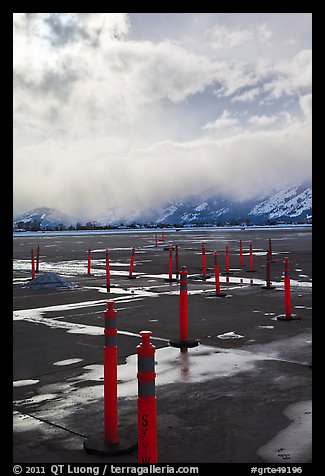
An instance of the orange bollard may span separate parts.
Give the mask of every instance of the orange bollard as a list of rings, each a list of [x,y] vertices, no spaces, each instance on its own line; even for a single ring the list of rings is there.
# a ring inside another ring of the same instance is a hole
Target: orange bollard
[[[36,263],[36,273],[40,272],[39,271],[39,267],[40,255],[40,247],[38,244],[37,248]]]
[[[162,242],[164,242],[165,241],[164,230],[162,230]]]
[[[32,247],[31,252],[31,263],[32,275],[32,279],[35,279],[35,263],[34,254],[34,250]]]
[[[177,277],[175,278],[172,277],[173,266],[172,257],[173,247],[171,244],[169,247],[169,277],[164,281],[171,282],[175,282],[177,281]]]
[[[150,341],[151,331],[141,331],[140,334],[142,339],[141,343],[137,346],[138,362],[138,373],[137,371],[138,385],[137,410],[138,414],[138,463],[158,463],[157,428],[156,402],[155,387],[155,380],[156,376],[155,369],[155,347]]]
[[[169,251],[169,281],[172,281],[172,266],[173,268],[172,263],[172,247],[170,244]]]
[[[126,435],[119,436],[118,431],[118,410],[117,387],[117,312],[114,307],[114,301],[107,301],[107,308],[104,313],[105,323],[104,338],[105,336],[104,351],[104,433],[97,436],[87,438],[84,442],[84,448],[86,452],[103,456],[112,456],[130,453],[137,448],[137,442],[129,443],[129,431]]]
[[[88,252],[87,267],[88,271],[88,275],[92,274],[91,273],[91,249],[89,245]]]
[[[249,260],[250,265],[249,270],[246,270],[246,272],[255,272],[257,271],[253,269],[253,257],[252,246],[252,242],[250,242],[250,262]]]
[[[209,297],[223,297],[227,296],[227,293],[221,293],[220,290],[220,277],[219,270],[218,257],[218,253],[216,252],[214,252],[214,264],[215,282],[216,290],[215,294],[209,295]]]
[[[136,279],[136,276],[133,276],[133,269],[135,257],[135,247],[133,247],[132,250],[130,263],[129,274],[128,278],[131,279]]]
[[[106,261],[105,259],[106,277],[106,287],[108,293],[110,290],[110,270],[109,257],[109,253],[107,249],[106,250],[105,255]]]
[[[285,316],[279,316],[278,315],[277,320],[283,320],[287,321],[296,320],[301,320],[301,318],[292,315],[291,308],[290,282],[290,278],[289,259],[285,257],[284,264],[284,284],[285,306]]]
[[[270,263],[274,263],[277,261],[273,260],[273,258],[272,245],[271,240],[269,237],[269,245],[270,259]]]
[[[188,285],[187,277],[187,273],[186,266],[182,266],[180,273],[180,306],[179,311],[180,333],[180,340],[174,340],[169,342],[171,346],[180,348],[182,352],[186,352],[188,347],[193,347],[198,346],[198,340],[188,340],[188,298],[187,283]]]
[[[268,249],[266,256],[267,257],[266,276],[266,285],[261,287],[263,288],[261,289],[275,289],[275,286],[272,286],[271,283],[270,275],[271,263],[271,256],[270,249]]]
[[[104,428],[105,444],[116,444],[118,441],[118,431],[117,424],[118,420],[117,399],[117,343],[116,339],[117,335],[117,327],[116,322],[117,312],[114,308],[114,301],[107,301],[107,308],[104,314],[105,318],[105,328],[104,365]]]
[[[175,248],[175,266],[176,280],[178,280],[179,276],[179,257],[178,246],[176,243]]]
[[[229,267],[229,251],[228,244],[226,244],[226,253],[225,257],[226,269],[226,275],[229,275],[230,274]]]
[[[202,243],[202,278],[205,282],[206,278],[206,258],[205,249],[205,245],[206,244]]]

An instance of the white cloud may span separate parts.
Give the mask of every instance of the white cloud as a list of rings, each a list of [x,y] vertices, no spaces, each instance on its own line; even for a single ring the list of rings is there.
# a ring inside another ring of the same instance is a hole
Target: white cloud
[[[305,88],[311,88],[312,84],[312,51],[307,49],[301,51],[293,57],[291,61],[285,61],[279,62],[273,65],[273,74],[277,77],[271,81],[264,84],[263,89],[270,94],[270,96],[277,99],[281,97],[296,94]]]
[[[251,116],[248,121],[251,125],[252,124],[260,126],[266,126],[274,124],[278,119],[279,118],[275,115],[266,116],[266,115],[259,116],[253,115],[255,116]]]
[[[291,167],[297,176],[308,174],[311,160],[310,146],[311,80],[311,52],[306,48],[279,59],[261,53],[274,51],[267,46],[276,40],[275,32],[264,19],[253,26],[247,22],[225,25],[213,39],[221,44],[229,39],[231,46],[224,55],[222,50],[208,47],[213,36],[205,37],[201,28],[190,48],[178,38],[172,41],[159,32],[159,38],[131,39],[132,23],[128,14],[37,13],[14,15],[14,210],[20,211],[47,204],[87,218],[114,206],[143,207],[182,197],[187,191],[194,192],[212,185],[232,194],[239,193],[253,186],[257,189],[267,186],[260,180],[266,165],[271,164],[273,155],[277,156],[274,168],[268,175],[269,183],[282,179],[283,167]],[[266,106],[256,104],[262,93],[265,105],[273,100],[277,107],[271,116]],[[248,113],[241,113],[242,102],[246,101]],[[232,113],[234,102],[238,107],[238,112]],[[302,111],[297,115],[297,100]],[[289,95],[293,102],[284,104]],[[276,125],[278,130],[270,129],[269,125]],[[249,122],[259,128],[247,127]],[[248,174],[252,183],[247,184]]]
[[[234,96],[231,100],[231,102],[250,102],[254,100],[261,92],[261,88],[252,88],[254,89],[250,89],[241,94],[237,96]]]
[[[306,94],[308,95],[301,96],[299,99],[299,103],[302,110],[306,119],[311,119],[312,115],[312,94]]]
[[[231,116],[231,115],[228,110],[224,110],[221,116],[213,122],[209,122],[202,127],[203,130],[210,130],[219,129],[235,125],[239,122],[237,118]]]
[[[209,46],[215,49],[229,49],[237,47],[241,47],[250,43],[258,42],[264,46],[269,41],[272,36],[271,30],[264,24],[244,29],[236,28],[230,28],[223,24],[216,24],[214,27],[208,30],[207,35],[210,40]]]

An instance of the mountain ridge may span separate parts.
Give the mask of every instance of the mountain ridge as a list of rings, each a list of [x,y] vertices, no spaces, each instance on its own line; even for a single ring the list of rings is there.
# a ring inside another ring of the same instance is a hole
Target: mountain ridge
[[[169,204],[159,212],[149,207],[143,210],[135,209],[128,210],[124,208],[112,208],[94,220],[87,220],[88,224],[101,227],[106,226],[129,225],[134,223],[164,225],[241,223],[252,224],[260,224],[272,222],[287,222],[312,221],[312,186],[308,183],[301,184],[294,184],[272,193],[265,193],[254,199],[250,197],[239,200],[230,199],[222,195],[214,194],[209,196],[205,195],[191,195],[181,200]],[[60,225],[69,226],[84,222],[54,208],[48,207],[40,207],[27,212],[13,220],[14,227],[32,223],[40,229],[45,229],[49,227],[56,227]]]

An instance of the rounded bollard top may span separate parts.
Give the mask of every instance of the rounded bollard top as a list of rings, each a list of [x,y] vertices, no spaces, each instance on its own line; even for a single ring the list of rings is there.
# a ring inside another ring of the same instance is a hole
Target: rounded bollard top
[[[109,300],[108,302],[107,300],[107,307],[104,314],[105,314],[105,317],[116,317],[117,313],[117,311],[115,309],[115,302],[113,300]]]
[[[142,340],[141,344],[146,345],[150,344],[150,336],[152,335],[152,331],[140,331],[140,333]]]
[[[140,334],[142,339],[140,344],[137,347],[137,351],[140,356],[148,356],[152,355],[155,351],[156,347],[150,342],[150,338],[153,332],[149,331],[141,331]]]

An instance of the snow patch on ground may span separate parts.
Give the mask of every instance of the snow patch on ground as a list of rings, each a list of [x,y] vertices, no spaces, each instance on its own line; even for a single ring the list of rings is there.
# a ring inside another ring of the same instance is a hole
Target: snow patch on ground
[[[309,400],[290,405],[284,409],[283,414],[293,422],[280,432],[265,445],[260,448],[257,453],[261,458],[267,462],[284,464],[284,460],[290,463],[303,463],[309,461],[312,447],[312,401]]]

